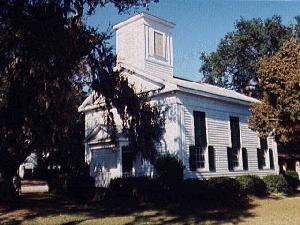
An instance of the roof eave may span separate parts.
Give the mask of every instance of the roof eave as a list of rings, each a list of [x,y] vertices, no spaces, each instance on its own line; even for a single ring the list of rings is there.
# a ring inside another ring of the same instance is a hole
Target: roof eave
[[[162,93],[164,93],[173,91],[177,91],[190,94],[196,95],[204,97],[211,98],[228,102],[241,105],[248,106],[253,103],[257,103],[261,102],[259,100],[255,101],[250,101],[239,99],[233,97],[223,96],[207,92],[199,90],[197,90],[177,85],[178,88],[176,89],[169,90]],[[160,93],[156,94],[159,95],[159,94]]]

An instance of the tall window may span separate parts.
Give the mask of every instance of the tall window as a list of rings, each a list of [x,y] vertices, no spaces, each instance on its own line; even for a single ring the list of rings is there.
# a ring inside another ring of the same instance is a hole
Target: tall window
[[[164,57],[163,44],[163,35],[157,32],[154,32],[154,53],[155,55],[160,57]]]
[[[205,155],[207,144],[206,129],[205,116],[205,112],[194,111],[193,113],[194,119],[194,128],[195,146],[190,146],[190,168],[191,170],[202,169],[206,167],[206,159]]]
[[[260,147],[262,148],[258,149],[257,150],[257,154],[258,164],[258,168],[260,169],[264,169],[262,168],[266,167],[266,157],[265,157],[267,149],[268,149],[267,139],[261,138],[260,139]]]
[[[237,167],[239,167],[239,153],[241,145],[240,142],[240,135],[239,118],[237,117],[230,117],[230,122],[231,138],[232,148],[229,150],[228,155],[228,160],[229,168],[232,170]]]

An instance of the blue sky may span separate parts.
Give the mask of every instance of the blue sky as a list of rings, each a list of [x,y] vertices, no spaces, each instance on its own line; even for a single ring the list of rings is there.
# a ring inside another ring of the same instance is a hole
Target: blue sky
[[[247,18],[260,17],[264,19],[273,16],[274,14],[282,16],[283,22],[288,24],[293,22],[293,17],[300,14],[300,1],[277,1],[231,0],[160,0],[159,3],[154,3],[150,4],[148,12],[154,15],[175,23],[176,25],[173,31],[174,65],[174,75],[196,81],[201,79],[201,75],[199,72],[201,62],[199,58],[201,52],[210,52],[215,50],[221,38],[228,32],[233,31],[235,21],[241,17]],[[98,8],[95,14],[88,19],[88,24],[99,28],[100,32],[106,30],[109,26],[127,18],[137,13],[133,11],[129,14],[125,14],[119,15],[117,10],[111,4],[103,8]],[[114,46],[116,40],[113,38],[111,42]]]

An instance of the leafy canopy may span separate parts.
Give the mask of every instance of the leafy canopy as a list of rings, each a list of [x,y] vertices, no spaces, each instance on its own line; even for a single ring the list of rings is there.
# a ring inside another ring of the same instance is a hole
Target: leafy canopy
[[[270,56],[276,52],[285,40],[286,40],[293,36],[300,37],[300,20],[299,16],[295,18],[296,24],[287,26],[282,24],[281,16],[272,16],[274,17],[264,20],[257,18],[247,20],[242,18],[236,22],[234,31],[227,33],[225,36],[220,42],[216,50],[209,54],[202,53],[200,58],[202,62],[200,70],[203,74],[203,81],[212,84],[230,89],[256,97],[259,97],[260,94],[258,90],[250,91],[247,87],[250,81],[257,83],[257,72],[259,59],[264,56]]]
[[[284,43],[277,53],[270,57],[266,57],[262,58],[259,64],[258,77],[260,81],[259,86],[262,91],[263,95],[261,103],[253,104],[251,107],[251,111],[250,124],[251,128],[259,132],[262,136],[266,137],[271,132],[273,132],[278,141],[285,144],[292,143],[299,147],[300,139],[300,68],[300,43],[293,38],[291,38]]]
[[[97,6],[102,7],[112,3],[121,12],[127,11],[132,7],[146,6],[152,0],[108,0],[104,1],[92,0],[44,0],[40,1],[24,0],[0,0],[0,140],[0,172],[3,177],[7,178],[11,177],[17,168],[32,151],[37,151],[38,155],[46,157],[44,161],[52,165],[58,164],[72,169],[74,161],[79,162],[84,154],[82,143],[84,131],[82,120],[77,112],[77,108],[82,99],[82,86],[94,81],[94,90],[104,97],[107,104],[106,109],[109,113],[112,107],[117,108],[123,120],[126,121],[129,139],[137,149],[145,149],[145,154],[148,158],[153,155],[154,144],[161,132],[155,130],[162,127],[162,121],[158,120],[159,111],[155,107],[147,103],[148,96],[139,97],[135,95],[134,91],[126,79],[112,69],[115,67],[115,58],[111,48],[108,44],[109,34],[102,33],[84,23],[86,16],[92,15]],[[108,114],[108,125],[114,129],[112,112]],[[125,96],[132,96],[132,101],[122,101]],[[148,147],[142,148],[143,144]]]

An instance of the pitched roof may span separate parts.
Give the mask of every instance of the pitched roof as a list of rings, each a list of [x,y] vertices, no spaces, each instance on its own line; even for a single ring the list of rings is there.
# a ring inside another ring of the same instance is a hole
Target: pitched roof
[[[232,90],[230,90],[213,85],[205,83],[202,83],[190,81],[187,80],[174,77],[173,79],[175,84],[180,88],[183,88],[198,91],[217,96],[228,98],[228,101],[233,100],[231,101],[237,100],[244,101],[250,103],[258,102],[260,101],[256,99],[242,94]]]
[[[142,80],[138,81],[140,82],[150,83],[153,85],[149,85],[151,91],[159,90],[154,94],[158,96],[161,94],[170,92],[174,91],[178,91],[195,95],[218,99],[218,100],[244,105],[248,105],[252,103],[256,103],[261,102],[256,99],[242,94],[232,90],[230,90],[205,83],[201,83],[187,80],[176,77],[170,77],[165,80],[156,77],[152,75],[146,73],[132,66],[126,65],[122,63],[119,67],[122,67],[124,72],[128,74],[128,77],[135,76]],[[93,94],[87,98],[78,109],[79,113],[80,112],[93,109],[99,107],[99,101],[94,101]]]

